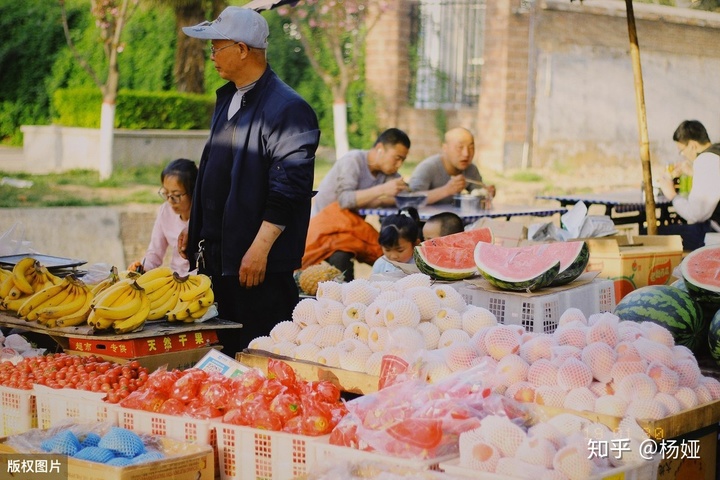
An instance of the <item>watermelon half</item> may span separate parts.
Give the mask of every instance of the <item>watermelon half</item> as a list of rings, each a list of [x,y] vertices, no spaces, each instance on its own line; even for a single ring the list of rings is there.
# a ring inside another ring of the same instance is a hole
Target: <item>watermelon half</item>
[[[477,243],[474,252],[474,260],[481,274],[493,285],[503,290],[520,291],[533,291],[550,285],[560,272],[561,262],[544,251],[539,251],[536,247],[541,245],[534,245],[523,247],[506,247],[485,243]]]
[[[589,261],[590,255],[589,248],[586,242],[582,241],[571,241],[569,242],[556,242],[531,246],[535,251],[537,255],[547,256],[555,259],[560,262],[560,270],[558,274],[549,286],[560,286],[571,282],[581,275],[585,270]]]
[[[472,251],[478,242],[493,243],[493,238],[492,231],[487,227],[483,227],[477,229],[461,232],[454,234],[438,237],[422,242],[422,245],[463,248],[467,248]]]
[[[434,279],[441,280],[455,281],[468,278],[478,273],[477,267],[474,260],[472,248],[463,248],[426,245],[422,244],[415,247],[413,254],[415,263],[420,271]]]
[[[627,294],[616,306],[614,314],[622,320],[638,322],[650,321],[668,329],[674,337],[676,344],[684,345],[694,351],[701,346],[708,331],[704,328],[703,313],[701,307],[687,292],[668,285],[652,285],[639,288]]]
[[[689,253],[683,260],[680,266],[681,271],[687,290],[693,298],[702,303],[720,304],[720,245],[709,245],[695,250]]]

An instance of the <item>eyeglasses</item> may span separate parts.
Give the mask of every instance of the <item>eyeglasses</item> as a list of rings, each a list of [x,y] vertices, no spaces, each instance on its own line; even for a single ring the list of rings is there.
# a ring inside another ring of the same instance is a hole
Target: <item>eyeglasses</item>
[[[163,200],[168,201],[171,203],[176,204],[180,202],[182,198],[183,197],[187,195],[187,192],[180,194],[170,195],[165,191],[161,188],[157,193]]]
[[[223,47],[217,48],[211,45],[209,50],[210,50],[211,57],[215,55],[219,52],[223,50],[239,44],[243,42],[234,42],[234,43],[227,45]]]

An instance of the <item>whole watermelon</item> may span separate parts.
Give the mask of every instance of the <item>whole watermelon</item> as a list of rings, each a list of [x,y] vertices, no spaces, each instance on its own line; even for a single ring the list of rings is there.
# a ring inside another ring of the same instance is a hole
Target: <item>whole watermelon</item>
[[[686,346],[695,352],[705,344],[703,338],[707,333],[701,307],[688,293],[675,287],[664,285],[653,285],[636,289],[624,297],[617,305],[613,313],[621,319],[638,322],[650,321],[666,328],[671,332],[677,344]]]
[[[708,337],[708,341],[710,354],[717,364],[718,363],[720,366],[720,310],[718,310],[713,317],[711,321],[709,326]]]

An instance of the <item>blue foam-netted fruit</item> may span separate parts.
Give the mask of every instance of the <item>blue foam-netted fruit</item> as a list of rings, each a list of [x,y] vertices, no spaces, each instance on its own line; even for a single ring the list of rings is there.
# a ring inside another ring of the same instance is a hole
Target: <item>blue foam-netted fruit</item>
[[[89,446],[91,447],[86,447],[77,452],[74,456],[74,458],[78,459],[91,461],[99,463],[106,463],[115,457],[114,452],[108,449],[94,446]]]
[[[81,442],[81,447],[99,446],[98,445],[98,444],[101,438],[99,435],[93,432],[89,432]]]
[[[80,443],[76,436],[70,430],[65,430],[42,442],[41,447],[43,450],[54,453],[71,456],[75,455],[81,448]]]
[[[136,464],[153,461],[165,458],[165,457],[162,453],[155,451],[151,451],[139,455],[131,459],[130,462],[132,464]]]
[[[119,467],[123,467],[131,464],[131,459],[126,457],[115,457],[105,463],[107,464],[106,465]]]
[[[123,456],[128,458],[132,458],[145,452],[145,447],[141,438],[135,433],[122,427],[112,427],[110,431],[105,434],[99,441],[98,446],[112,450],[118,455]]]

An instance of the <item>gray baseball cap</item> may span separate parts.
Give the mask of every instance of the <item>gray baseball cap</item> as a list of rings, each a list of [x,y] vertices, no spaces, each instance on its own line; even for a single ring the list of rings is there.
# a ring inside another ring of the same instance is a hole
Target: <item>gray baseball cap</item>
[[[181,28],[187,36],[201,39],[218,40],[222,39],[231,40],[235,42],[242,42],[251,47],[263,49],[267,49],[269,30],[267,22],[260,14],[253,10],[235,6],[229,6],[212,22],[204,22],[194,26]]]

